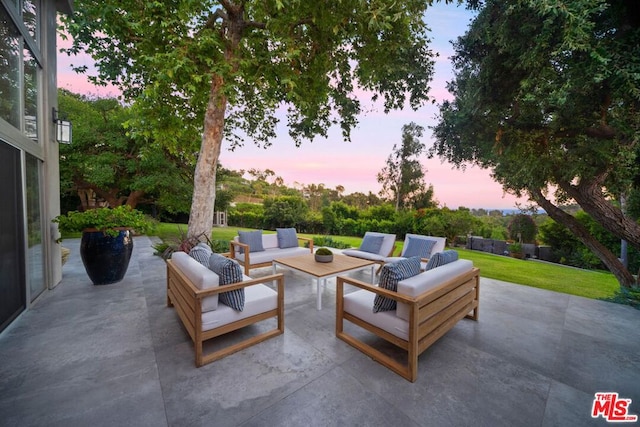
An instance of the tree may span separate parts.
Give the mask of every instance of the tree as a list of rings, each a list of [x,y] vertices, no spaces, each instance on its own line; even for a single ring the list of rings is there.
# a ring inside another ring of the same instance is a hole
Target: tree
[[[537,232],[537,225],[531,216],[526,214],[517,214],[512,217],[508,225],[509,238],[520,243],[534,243]]]
[[[264,218],[265,226],[270,228],[285,227],[295,227],[304,222],[309,211],[309,207],[304,199],[298,196],[280,196],[282,197],[269,198],[264,201]]]
[[[640,91],[640,3],[630,0],[570,0],[562,2],[529,0],[505,2],[492,0],[486,2],[466,34],[457,41],[453,61],[456,71],[455,80],[448,86],[455,100],[441,104],[439,122],[434,129],[436,141],[432,152],[460,166],[469,162],[491,169],[494,177],[509,192],[530,197],[555,220],[564,225],[602,260],[624,287],[634,284],[635,280],[614,254],[603,245],[578,220],[559,206],[573,200],[604,228],[638,248],[640,244],[640,224],[625,215],[616,202],[620,194],[633,188],[639,165]]]
[[[113,208],[125,204],[134,208],[139,204],[152,204],[173,212],[188,209],[192,176],[189,172],[193,165],[188,159],[175,156],[141,136],[128,134],[123,124],[132,117],[131,108],[122,106],[116,98],[92,98],[60,89],[59,94],[59,108],[74,125],[74,135],[73,144],[60,146],[61,191],[78,196],[83,211],[104,204]]]
[[[419,139],[423,134],[423,127],[412,122],[402,127],[402,142],[400,147],[394,144],[392,153],[388,158],[385,166],[377,176],[378,182],[382,184],[381,196],[385,196],[395,204],[396,212],[402,208],[425,208],[434,207],[432,186],[426,187],[424,180],[425,172],[420,162],[420,156],[425,150],[425,146]]]
[[[126,99],[138,101],[141,113],[136,124],[170,147],[194,144],[194,135],[201,134],[188,234],[192,236],[210,235],[215,197],[215,169],[225,134],[236,147],[245,136],[266,147],[275,135],[276,110],[285,107],[290,136],[299,144],[304,140],[327,135],[328,126],[338,123],[346,140],[362,109],[355,90],[365,89],[375,100],[382,99],[385,112],[403,108],[407,101],[415,110],[428,99],[429,81],[433,73],[433,54],[428,47],[427,28],[422,18],[430,1],[374,2],[359,0],[320,2],[277,0],[199,0],[134,2],[122,0],[79,0],[75,2],[76,13],[64,22],[65,28],[73,37],[73,46],[66,51],[72,54],[83,50],[94,58],[98,71],[95,82],[117,84]]]

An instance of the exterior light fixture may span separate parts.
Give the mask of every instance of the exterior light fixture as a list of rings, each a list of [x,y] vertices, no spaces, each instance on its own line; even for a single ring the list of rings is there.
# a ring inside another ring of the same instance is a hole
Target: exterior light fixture
[[[56,127],[56,139],[58,143],[71,144],[72,138],[72,126],[71,122],[67,120],[63,120],[59,118],[57,109],[53,108],[52,110],[53,116],[53,121]]]

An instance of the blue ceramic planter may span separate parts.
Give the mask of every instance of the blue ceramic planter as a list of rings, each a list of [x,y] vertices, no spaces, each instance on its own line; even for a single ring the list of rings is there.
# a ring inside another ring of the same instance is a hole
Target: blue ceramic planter
[[[120,230],[119,235],[114,237],[109,236],[100,231],[84,231],[82,235],[80,249],[81,258],[88,276],[95,285],[102,285],[116,283],[122,280],[127,271],[133,248],[133,240],[129,230]]]

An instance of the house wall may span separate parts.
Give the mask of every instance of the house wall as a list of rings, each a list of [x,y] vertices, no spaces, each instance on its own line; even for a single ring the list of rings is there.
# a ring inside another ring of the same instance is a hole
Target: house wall
[[[73,5],[72,0],[0,0],[1,31],[0,48],[0,67],[5,67],[0,74],[0,143],[4,153],[10,153],[16,160],[8,163],[11,167],[10,186],[5,192],[13,196],[5,198],[2,208],[13,215],[5,215],[13,222],[8,225],[13,239],[0,242],[1,255],[11,254],[18,264],[9,267],[12,273],[0,278],[0,296],[19,293],[22,304],[8,310],[0,309],[0,331],[4,329],[23,312],[37,302],[38,298],[59,283],[62,277],[60,246],[56,243],[57,231],[50,221],[60,212],[59,155],[52,109],[57,108],[56,37],[57,12],[70,13]]]

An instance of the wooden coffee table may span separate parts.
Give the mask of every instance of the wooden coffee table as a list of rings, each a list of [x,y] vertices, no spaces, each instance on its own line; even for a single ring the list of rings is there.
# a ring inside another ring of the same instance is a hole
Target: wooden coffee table
[[[334,254],[333,262],[326,263],[316,262],[313,253],[304,255],[277,259],[273,261],[272,266],[274,274],[278,266],[289,268],[311,276],[316,281],[317,291],[317,309],[321,311],[321,293],[320,288],[321,282],[326,287],[326,280],[344,273],[364,270],[370,267],[371,271],[371,283],[374,283],[375,275],[375,268],[378,264],[373,261],[338,254]]]

